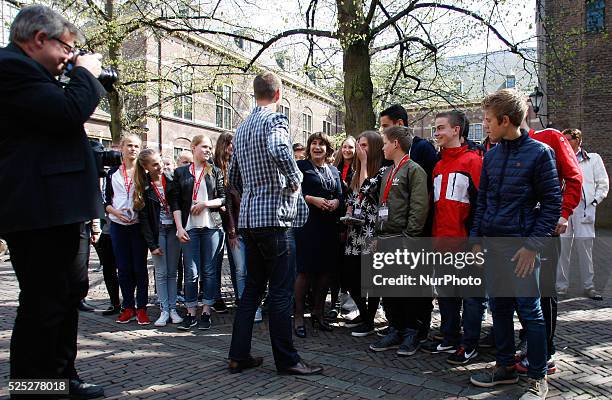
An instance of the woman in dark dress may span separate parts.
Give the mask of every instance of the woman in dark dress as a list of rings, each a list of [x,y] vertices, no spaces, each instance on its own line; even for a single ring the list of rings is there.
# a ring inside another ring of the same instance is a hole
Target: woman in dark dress
[[[303,227],[295,229],[297,264],[297,276],[295,286],[295,299],[296,303],[295,318],[295,332],[298,337],[306,337],[306,332],[304,324],[304,307],[305,295],[309,282],[312,286],[314,302],[311,317],[313,329],[331,331],[331,326],[323,319],[325,299],[329,285],[329,276],[337,262],[338,254],[340,205],[342,200],[342,194],[340,176],[338,170],[327,162],[333,153],[333,149],[328,136],[323,133],[315,133],[309,137],[306,148],[307,152],[306,160],[301,160],[296,163],[304,176],[302,183],[302,193],[309,208],[309,218]]]

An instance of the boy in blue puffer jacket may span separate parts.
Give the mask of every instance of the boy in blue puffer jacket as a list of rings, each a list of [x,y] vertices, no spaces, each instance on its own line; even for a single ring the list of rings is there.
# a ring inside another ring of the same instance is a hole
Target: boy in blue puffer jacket
[[[495,367],[489,372],[480,373],[471,377],[471,381],[475,386],[485,387],[518,382],[518,376],[513,367],[515,352],[513,318],[515,307],[527,326],[529,367],[528,375],[530,379],[529,390],[519,399],[524,400],[544,399],[548,391],[546,376],[546,332],[540,304],[538,275],[540,264],[538,254],[544,246],[545,238],[551,237],[561,213],[561,195],[553,150],[548,146],[529,137],[528,132],[519,128],[528,108],[525,97],[514,89],[503,89],[486,97],[483,103],[485,125],[491,136],[501,143],[486,153],[483,163],[476,211],[470,234],[475,253],[481,251],[483,242],[486,249],[485,274],[493,319],[493,329],[497,351]],[[486,246],[489,238],[498,238],[494,245]]]

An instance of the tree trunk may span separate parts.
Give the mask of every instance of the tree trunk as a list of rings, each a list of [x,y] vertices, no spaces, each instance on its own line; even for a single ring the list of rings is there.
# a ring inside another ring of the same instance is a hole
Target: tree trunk
[[[123,129],[122,127],[123,109],[123,105],[117,88],[108,94],[109,98],[109,104],[111,120],[110,125],[110,129],[113,143],[118,144],[121,138]],[[120,40],[108,40],[108,53],[110,64],[113,68],[118,68],[119,64],[120,50]],[[107,36],[111,38],[116,38],[116,33],[112,27],[114,24],[114,0],[106,0],[105,9],[107,15],[109,19],[107,23]]]
[[[339,26],[338,31],[339,40],[343,50],[344,96],[346,110],[344,122],[346,133],[356,137],[366,130],[373,130],[376,122],[373,110],[373,86],[371,78],[371,69],[368,38],[369,26],[365,24],[361,1],[349,0],[337,0]]]

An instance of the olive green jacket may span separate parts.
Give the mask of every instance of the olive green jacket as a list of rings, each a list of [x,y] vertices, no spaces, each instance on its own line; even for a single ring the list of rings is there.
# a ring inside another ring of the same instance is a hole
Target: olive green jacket
[[[386,204],[388,208],[388,218],[385,222],[379,218],[376,225],[376,231],[378,235],[395,235],[400,234],[410,237],[421,236],[428,215],[429,203],[427,184],[427,174],[415,161],[409,160],[396,174],[391,185]],[[383,205],[382,201],[388,177],[392,172],[393,167],[388,167],[384,173],[380,182],[379,197],[379,207]]]

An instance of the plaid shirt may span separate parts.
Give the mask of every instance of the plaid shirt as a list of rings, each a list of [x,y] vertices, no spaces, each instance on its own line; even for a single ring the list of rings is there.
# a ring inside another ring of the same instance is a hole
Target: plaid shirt
[[[229,173],[229,182],[242,194],[238,226],[240,228],[279,227],[300,227],[306,222],[308,215],[308,208],[301,194],[300,186],[303,176],[299,170],[293,157],[292,145],[288,130],[288,120],[286,116],[263,107],[256,107],[253,111],[237,129],[233,143],[234,150]]]

